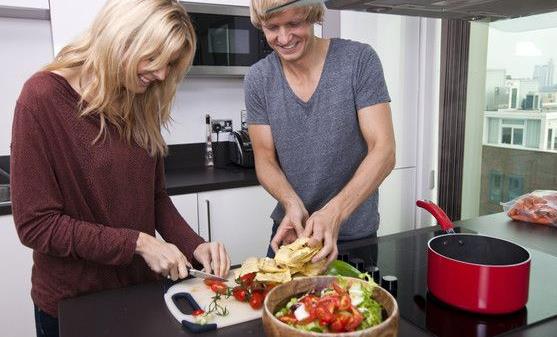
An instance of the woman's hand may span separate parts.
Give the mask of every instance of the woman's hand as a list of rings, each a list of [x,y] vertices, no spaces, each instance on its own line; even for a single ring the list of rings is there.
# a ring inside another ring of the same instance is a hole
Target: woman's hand
[[[187,277],[188,275],[187,267],[191,267],[191,265],[183,254],[175,245],[159,240],[154,237],[144,233],[140,232],[139,236],[136,243],[136,253],[143,257],[147,264],[153,271],[166,277],[170,277],[174,281]]]
[[[204,271],[208,273],[212,273],[220,277],[226,278],[230,268],[230,259],[228,254],[223,244],[219,242],[207,242],[199,245],[194,251],[194,256],[197,261],[201,263],[204,267]]]

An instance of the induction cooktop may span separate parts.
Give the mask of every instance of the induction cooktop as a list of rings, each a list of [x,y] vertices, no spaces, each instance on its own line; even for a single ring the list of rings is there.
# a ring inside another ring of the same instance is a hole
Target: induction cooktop
[[[557,315],[557,258],[542,252],[529,249],[532,258],[531,263],[529,298],[526,307],[515,313],[503,315],[483,315],[466,312],[450,306],[437,299],[427,291],[427,241],[439,233],[432,230],[420,230],[417,234],[399,235],[382,238],[377,244],[377,239],[366,239],[348,243],[339,243],[340,253],[363,258],[367,264],[378,265],[381,276],[392,275],[398,278],[396,295],[401,317],[435,336],[442,337],[493,337],[540,321]],[[462,232],[473,232],[462,228]],[[458,233],[461,228],[456,228]]]

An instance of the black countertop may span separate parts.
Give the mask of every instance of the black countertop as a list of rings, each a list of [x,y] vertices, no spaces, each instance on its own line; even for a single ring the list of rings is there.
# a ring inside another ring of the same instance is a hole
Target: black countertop
[[[163,297],[164,282],[145,284],[97,293],[63,301],[59,308],[60,329],[62,337],[113,336],[192,336],[181,328],[166,308]],[[510,221],[504,213],[500,213],[456,223],[462,226],[462,231],[471,231],[506,238],[535,251],[538,256],[555,260],[557,256],[557,228]],[[418,238],[426,236],[432,236],[437,227],[430,227],[377,238],[364,240],[339,245],[339,249],[346,250],[374,247],[378,247],[377,260],[383,274],[401,275],[409,272],[397,270],[409,256],[392,254],[401,248],[407,251],[409,246],[415,245],[423,248],[423,243]],[[516,325],[499,335],[507,337],[539,337],[554,336],[557,329],[557,305],[553,311],[546,313],[547,319],[531,324],[528,316],[528,324]],[[255,320],[202,334],[206,336],[264,336],[261,320]],[[412,319],[405,319],[403,314],[400,321],[399,336],[433,336],[412,322],[418,322]],[[495,336],[482,330],[491,327],[482,321],[478,322],[474,321],[476,336]],[[449,320],[445,314],[441,319],[445,324],[454,328],[462,323],[461,314],[458,322]],[[402,303],[404,294],[399,284],[399,306],[407,306],[411,303]],[[485,319],[498,325],[498,317]],[[533,299],[527,307],[529,316],[535,311],[529,306]],[[420,258],[416,258],[418,269],[422,268]],[[555,279],[549,279],[546,283],[555,284]],[[544,287],[556,292],[557,287]],[[546,281],[535,279],[538,284]],[[554,271],[548,271],[551,276]],[[557,294],[551,293],[554,298]]]
[[[195,167],[169,168],[165,171],[167,191],[169,195],[175,195],[193,193],[216,190],[258,185],[259,183],[254,169],[245,168],[230,164],[225,167],[220,168],[210,167]],[[12,214],[10,203],[0,203],[0,215]]]

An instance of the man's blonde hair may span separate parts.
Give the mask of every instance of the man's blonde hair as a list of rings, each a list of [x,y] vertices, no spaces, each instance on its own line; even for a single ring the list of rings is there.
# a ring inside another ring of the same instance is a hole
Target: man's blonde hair
[[[170,109],[177,88],[192,62],[195,51],[196,41],[194,30],[189,17],[182,5],[175,0],[109,0],[100,11],[87,31],[60,51],[53,62],[44,69],[50,71],[81,67],[80,78],[92,78],[88,83],[82,83],[80,116],[98,116],[100,121],[100,131],[93,143],[107,135],[107,125],[113,125],[124,138],[130,143],[134,142],[154,156],[167,153],[167,147],[161,132],[161,127],[166,127],[170,117]],[[153,82],[143,94],[136,94],[125,87],[138,87],[138,66],[140,61],[152,59],[147,70],[161,69],[170,62],[166,79],[160,82]]]
[[[268,10],[287,3],[292,0],[251,0],[250,9],[250,18],[253,25],[259,29],[261,29],[263,23],[273,17],[280,13],[280,11],[274,12],[270,14],[265,13]],[[325,8],[323,4],[314,4],[298,7],[305,9],[305,16],[304,20],[309,24],[322,23],[325,12]]]

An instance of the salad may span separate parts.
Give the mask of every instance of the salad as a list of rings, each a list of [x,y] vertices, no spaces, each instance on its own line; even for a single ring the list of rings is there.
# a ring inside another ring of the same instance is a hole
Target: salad
[[[367,282],[354,282],[346,278],[339,277],[329,287],[319,290],[315,289],[301,296],[292,298],[274,314],[279,320],[297,329],[315,332],[347,332],[366,329],[377,325],[383,321],[381,305],[372,298],[373,289],[376,285],[373,281]]]

